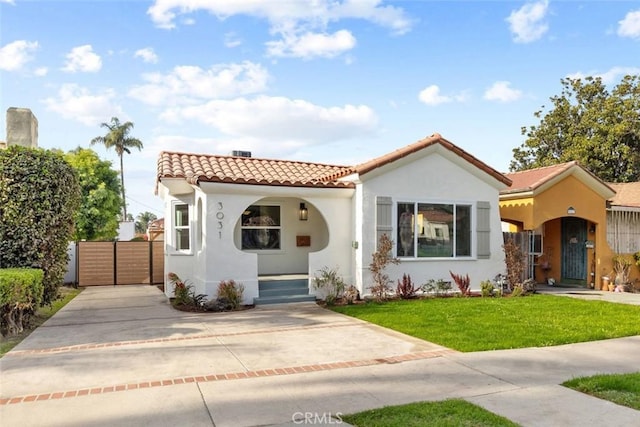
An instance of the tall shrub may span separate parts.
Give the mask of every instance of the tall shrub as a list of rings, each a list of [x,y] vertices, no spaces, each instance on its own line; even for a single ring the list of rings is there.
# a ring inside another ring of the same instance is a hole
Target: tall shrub
[[[78,179],[72,167],[63,159],[62,154],[48,150],[11,146],[4,150],[0,150],[0,268],[38,267],[44,271],[44,286],[43,303],[48,304],[56,297],[58,286],[62,283],[68,262],[67,246],[72,236],[74,217],[79,205],[80,195]]]

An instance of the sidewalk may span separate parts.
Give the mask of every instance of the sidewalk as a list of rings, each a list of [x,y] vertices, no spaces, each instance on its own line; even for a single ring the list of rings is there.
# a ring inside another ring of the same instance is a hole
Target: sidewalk
[[[88,288],[0,361],[0,423],[4,425],[39,426],[173,426],[178,425],[217,426],[297,425],[309,420],[338,422],[340,415],[378,407],[418,401],[462,397],[525,426],[634,425],[640,413],[557,386],[570,377],[607,372],[637,372],[640,337],[544,348],[472,353],[460,353],[319,308],[314,304],[261,307],[241,312],[196,314],[174,311],[155,286]]]

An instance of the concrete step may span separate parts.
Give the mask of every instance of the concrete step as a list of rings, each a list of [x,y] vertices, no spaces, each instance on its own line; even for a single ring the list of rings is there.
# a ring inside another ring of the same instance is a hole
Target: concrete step
[[[308,289],[309,285],[308,279],[275,279],[273,280],[259,280],[259,290],[288,289]]]
[[[312,302],[316,300],[315,295],[290,295],[286,296],[274,296],[262,297],[254,298],[254,305],[279,304],[285,303],[308,302]]]
[[[262,297],[288,296],[299,295],[309,295],[309,287],[295,287],[293,288],[277,288],[273,289],[269,288],[259,290],[259,296]]]

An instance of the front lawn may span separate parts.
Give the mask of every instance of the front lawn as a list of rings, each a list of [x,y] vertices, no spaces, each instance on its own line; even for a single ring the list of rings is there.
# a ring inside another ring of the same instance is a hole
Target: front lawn
[[[577,378],[564,382],[563,385],[578,391],[621,405],[640,410],[640,372],[626,374],[615,374],[597,375],[589,377],[583,377]]]
[[[525,297],[497,298],[468,298],[460,297],[407,300],[396,300],[384,303],[372,303],[330,307],[334,311],[351,316],[459,351],[468,352],[502,349],[549,346],[614,338],[640,334],[640,306],[620,304],[598,301],[587,301],[572,298],[536,294]]]
[[[387,407],[371,410],[349,415],[342,415],[341,419],[346,422],[358,427],[439,427],[449,426],[454,427],[464,426],[483,427],[517,426],[517,424],[475,405],[460,399],[450,399],[437,402],[421,402],[404,405]]]

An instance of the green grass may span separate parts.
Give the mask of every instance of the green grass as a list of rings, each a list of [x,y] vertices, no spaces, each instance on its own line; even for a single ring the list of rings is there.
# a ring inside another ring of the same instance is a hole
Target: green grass
[[[397,300],[379,304],[373,303],[331,307],[334,311],[348,315],[456,350],[466,352],[517,348],[549,346],[614,338],[640,334],[640,306],[611,303],[600,301],[587,301],[566,297],[536,294],[531,296],[514,298],[439,298],[412,300]]]
[[[517,424],[475,405],[460,399],[451,399],[437,402],[421,402],[404,405],[386,407],[353,414],[340,416],[344,421],[357,427],[395,427],[425,427],[429,426],[438,427],[463,427],[467,426],[482,427],[518,426]]]
[[[31,322],[31,325],[20,334],[6,338],[4,337],[0,338],[0,357],[4,356],[4,355],[16,346],[38,327],[51,317],[82,291],[83,290],[64,286],[60,288],[60,298],[59,298],[52,302],[51,306],[40,307],[36,312]]]
[[[638,410],[640,410],[640,372],[626,374],[615,374],[597,375],[589,377],[580,377],[564,382],[563,385],[578,391],[625,406]]]

